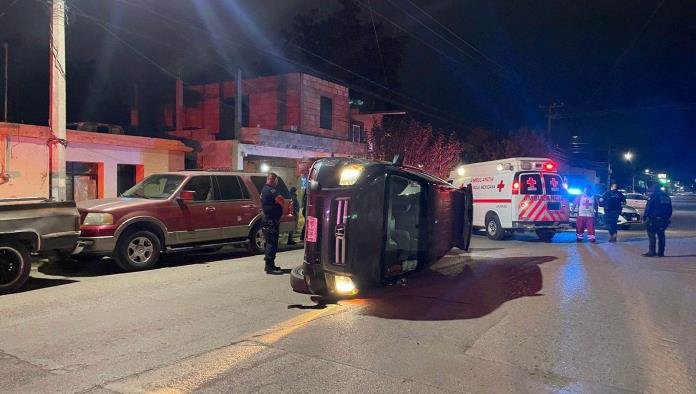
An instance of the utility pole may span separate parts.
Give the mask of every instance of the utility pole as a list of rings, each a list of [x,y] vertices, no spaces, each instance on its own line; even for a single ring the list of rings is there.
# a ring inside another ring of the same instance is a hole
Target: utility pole
[[[552,119],[555,119],[559,117],[558,113],[555,111],[558,109],[564,107],[564,103],[555,101],[545,106],[540,104],[538,108],[547,110],[547,133],[546,137],[548,142],[551,143],[551,139]]]
[[[66,188],[66,89],[65,60],[65,0],[52,0],[50,49],[49,53],[50,67],[50,80],[49,123],[51,135],[48,142],[50,174],[49,181],[49,197],[54,200],[65,201],[67,197]]]
[[[3,118],[4,122],[8,122],[8,68],[9,56],[8,51],[9,53],[9,45],[6,41],[3,45],[4,49],[4,116]]]
[[[242,106],[243,108],[243,94],[242,89],[243,85],[242,80],[242,71],[238,67],[236,75],[235,100],[235,110],[234,133],[234,139],[240,138],[243,121],[242,117],[243,115]]]

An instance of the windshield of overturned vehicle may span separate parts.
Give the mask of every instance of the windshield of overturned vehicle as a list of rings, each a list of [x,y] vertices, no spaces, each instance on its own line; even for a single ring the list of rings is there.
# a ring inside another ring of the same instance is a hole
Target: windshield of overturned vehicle
[[[167,199],[177,190],[185,178],[183,175],[161,174],[159,175],[153,175],[146,178],[142,181],[123,193],[121,197],[133,198],[156,199]]]

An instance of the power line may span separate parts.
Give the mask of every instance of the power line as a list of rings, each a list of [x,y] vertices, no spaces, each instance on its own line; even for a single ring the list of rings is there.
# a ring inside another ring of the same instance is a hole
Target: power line
[[[266,54],[281,60],[286,63],[310,70],[314,73],[321,75],[327,79],[337,81],[353,90],[402,107],[413,112],[419,113],[454,125],[462,126],[461,121],[449,119],[447,117],[434,114],[420,109],[377,93],[373,91],[360,86],[355,85],[334,76],[325,73],[310,66],[288,58],[278,53],[252,45],[241,43],[233,40],[228,37],[216,35],[216,37],[226,40],[234,45],[253,50]],[[296,48],[318,59],[392,93],[412,101],[422,106],[427,107],[438,112],[446,112],[419,101],[403,93],[383,85],[364,76],[327,59],[320,55],[298,45],[291,44]],[[133,3],[127,0],[116,0],[118,1],[147,11],[163,19],[175,24],[207,34],[213,35],[213,33],[194,24],[186,21],[179,20],[156,11],[148,7]]]
[[[387,75],[384,63],[384,59],[382,53],[380,45],[377,31],[375,22],[373,9],[370,0],[367,0],[370,11],[370,16],[376,44],[380,61],[381,68],[385,84],[388,83]]]
[[[435,47],[425,40],[410,31],[383,14],[376,11],[374,11],[375,14],[387,22],[398,30],[403,32],[422,44],[431,49],[443,57],[461,66],[466,69],[471,69],[469,65],[451,56],[440,49]],[[484,69],[493,75],[512,83],[517,83],[503,72],[505,70],[498,70],[497,72],[491,69]],[[536,88],[530,88],[532,95],[541,96]],[[366,8],[368,7],[362,0],[353,0],[357,3]],[[479,61],[481,60],[475,59],[475,60]]]
[[[624,50],[620,53],[604,77],[600,81],[596,88],[585,102],[586,106],[597,95],[606,84],[618,66],[636,44],[665,2],[665,0],[661,0],[656,6],[643,25]]]
[[[0,13],[0,18],[4,17],[7,13],[19,0],[14,0],[1,12]]]
[[[101,28],[115,39],[120,42],[127,47],[164,73],[175,79],[178,79],[178,76],[164,67],[154,60],[132,45],[123,39],[116,33],[98,19],[88,14],[78,7],[73,4],[72,7],[77,11],[79,15],[86,18],[90,20]]]
[[[689,102],[685,103],[668,104],[628,108],[620,108],[586,112],[580,112],[558,115],[555,117],[560,118],[573,118],[596,117],[606,116],[614,114],[621,114],[645,111],[666,111],[675,110],[673,111],[689,110],[696,106],[696,102]]]
[[[405,0],[415,8],[425,15],[431,20],[437,24],[454,37],[485,59],[492,64],[496,66],[502,70],[505,70],[505,68],[466,40],[457,34],[429,13],[415,3],[411,0]]]
[[[482,61],[461,48],[450,40],[445,37],[438,32],[433,29],[418,18],[414,16],[406,10],[397,4],[392,0],[388,0],[386,1],[399,10],[420,25],[429,31],[438,38],[454,48],[461,53],[467,57],[480,63],[484,63]],[[494,62],[492,63],[501,70],[499,71],[505,71],[501,66]]]

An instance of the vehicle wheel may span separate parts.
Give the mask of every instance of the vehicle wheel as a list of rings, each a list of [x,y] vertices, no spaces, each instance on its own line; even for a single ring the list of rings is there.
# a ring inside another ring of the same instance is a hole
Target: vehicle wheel
[[[486,232],[488,237],[493,240],[501,240],[505,237],[505,232],[501,225],[501,224],[496,214],[492,214],[487,218],[486,223]]]
[[[265,254],[265,249],[266,241],[265,236],[263,232],[261,220],[253,226],[249,236],[249,241],[248,248],[251,253],[256,255]]]
[[[31,261],[29,253],[25,246],[15,241],[0,241],[0,294],[6,294],[11,293],[21,288],[26,282],[29,276],[31,268]]]
[[[136,231],[119,238],[114,255],[114,259],[119,267],[126,271],[135,271],[148,269],[153,267],[159,260],[161,248],[161,244],[158,237],[150,231]]]
[[[293,291],[304,294],[311,294],[308,287],[304,277],[304,269],[302,265],[300,265],[292,269],[290,277],[291,282],[291,286]]]
[[[555,235],[555,230],[540,229],[535,231],[539,239],[544,242],[548,243],[552,242],[552,240]]]

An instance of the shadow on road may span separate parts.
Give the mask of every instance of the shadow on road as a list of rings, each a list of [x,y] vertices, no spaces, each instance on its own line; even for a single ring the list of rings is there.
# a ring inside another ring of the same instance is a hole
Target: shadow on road
[[[20,293],[30,291],[51,287],[60,286],[78,282],[80,282],[76,280],[64,279],[40,278],[30,277],[25,285],[18,291],[15,293]]]
[[[38,271],[46,275],[52,276],[85,277],[101,276],[125,273],[110,258],[98,258],[93,258],[81,261],[55,261],[51,262],[45,261],[39,264]],[[254,256],[244,248],[229,247],[216,252],[207,252],[203,251],[174,253],[163,255],[159,263],[154,269],[172,268],[182,266],[197,264],[206,264],[220,261]],[[279,249],[279,253],[295,250],[304,248],[302,244],[298,244],[293,246],[281,245]],[[284,270],[284,273],[289,273],[290,270]]]
[[[492,259],[459,258],[455,263],[444,262],[441,267],[409,277],[405,285],[378,288],[368,292],[362,299],[344,301],[348,304],[355,304],[361,307],[361,314],[389,319],[424,321],[450,320],[478,318],[491,313],[507,301],[523,297],[537,296],[543,285],[542,275],[539,265],[557,259],[551,256],[515,257]]]

